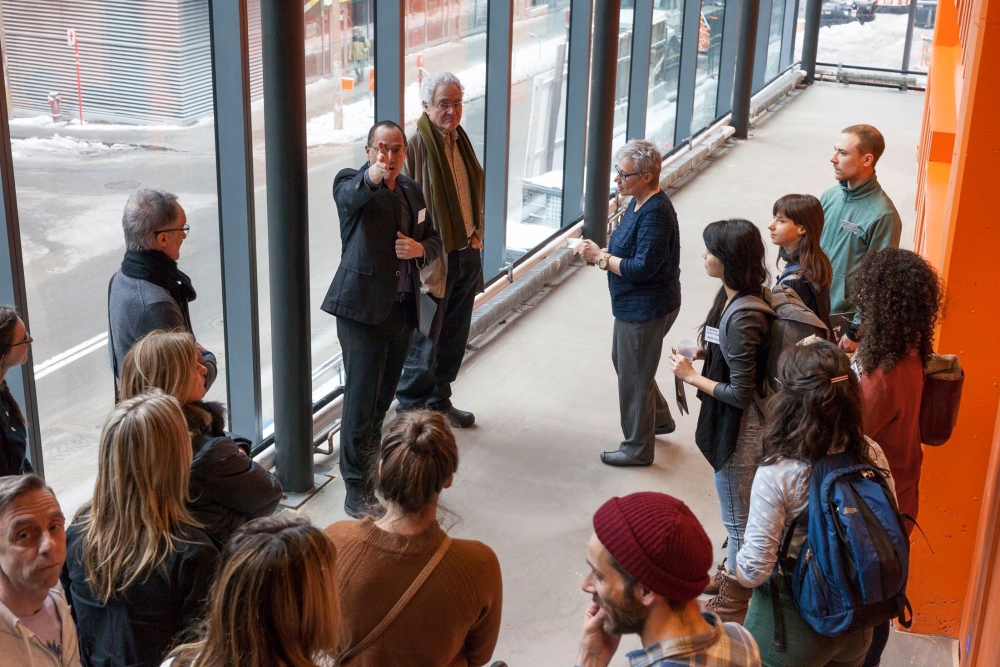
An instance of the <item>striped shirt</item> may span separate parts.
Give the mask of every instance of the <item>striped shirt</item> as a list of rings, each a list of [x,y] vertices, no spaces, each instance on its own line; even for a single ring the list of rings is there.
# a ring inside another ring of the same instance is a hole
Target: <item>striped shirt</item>
[[[630,667],[760,667],[761,661],[757,645],[750,633],[737,623],[724,623],[712,612],[703,612],[703,616],[712,629],[698,634],[662,641],[640,650],[630,652],[627,656]]]

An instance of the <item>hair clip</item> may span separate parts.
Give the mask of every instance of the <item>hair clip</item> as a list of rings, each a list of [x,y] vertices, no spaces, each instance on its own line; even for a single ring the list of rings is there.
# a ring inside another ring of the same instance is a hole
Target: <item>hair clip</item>
[[[831,379],[830,382],[832,383],[836,383],[846,381],[848,380],[848,376],[846,373],[845,375],[839,376]]]

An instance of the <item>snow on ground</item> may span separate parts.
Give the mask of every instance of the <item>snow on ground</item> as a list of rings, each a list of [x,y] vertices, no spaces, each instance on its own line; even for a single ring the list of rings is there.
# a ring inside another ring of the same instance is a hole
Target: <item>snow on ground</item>
[[[902,63],[908,15],[904,14],[877,13],[875,20],[862,25],[856,21],[849,23],[820,28],[817,58],[820,62],[899,69]],[[932,34],[931,30],[915,27],[911,51],[911,67],[917,69],[922,45],[921,36]]]
[[[91,130],[96,132],[144,130],[149,132],[186,130],[211,124],[214,119],[212,115],[205,116],[194,123],[186,125],[162,125],[132,124],[120,124],[97,122],[85,122],[82,126],[77,119],[54,121],[51,115],[39,115],[15,118],[10,120],[10,125],[20,127],[65,128],[71,129],[75,132]]]
[[[11,138],[11,144],[13,159],[21,159],[42,153],[71,153],[79,155],[91,155],[100,154],[105,155],[111,152],[121,152],[134,150],[135,146],[119,143],[109,144],[97,141],[86,141],[63,136],[58,134],[47,138],[36,137],[21,139]]]

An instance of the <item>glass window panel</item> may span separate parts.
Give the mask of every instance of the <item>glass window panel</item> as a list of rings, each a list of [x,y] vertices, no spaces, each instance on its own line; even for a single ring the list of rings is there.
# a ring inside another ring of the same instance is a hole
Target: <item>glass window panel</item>
[[[917,5],[909,64],[908,70],[927,73],[929,67],[932,41],[937,13],[937,0],[917,0]]]
[[[883,0],[876,4],[876,0],[825,0],[822,5],[822,16],[818,47],[817,62],[875,67],[897,70],[901,69],[908,16],[908,0]]]
[[[620,12],[618,50],[617,56],[614,122],[612,145],[612,150],[616,151],[625,141],[627,125],[631,64],[632,39],[634,18],[634,0],[623,0]],[[611,187],[615,187],[612,179],[610,180]]]
[[[800,0],[798,3],[797,17],[795,31],[795,45],[793,62],[801,63],[804,37],[805,17],[807,0]]]
[[[408,43],[405,58],[405,127],[408,138],[416,129],[416,122],[423,112],[419,87],[427,76],[447,71],[458,77],[464,88],[461,126],[469,136],[481,165],[484,158],[485,97],[486,75],[486,0],[452,0],[438,3],[427,2],[427,6],[434,4],[442,18],[441,26],[444,38],[432,43],[412,39]],[[414,35],[414,27],[422,24],[425,18],[421,12],[412,12],[406,15],[406,34]]]
[[[568,66],[569,2],[515,8],[512,41],[510,139],[506,261],[513,262],[553,233],[561,224],[563,150],[565,137],[566,81]]]
[[[72,3],[46,3],[43,10],[27,2],[2,0],[3,26],[12,118],[10,128],[29,310],[45,472],[68,514],[93,494],[100,429],[114,402],[113,379],[107,352],[107,283],[119,267],[125,250],[121,222],[125,200],[139,188],[161,189],[176,194],[192,230],[181,248],[179,267],[191,277],[198,296],[189,306],[197,340],[219,357],[219,375],[207,398],[226,401],[214,128],[207,0],[142,4],[118,1],[105,12],[82,12]],[[78,41],[82,102],[78,99],[74,49],[66,37],[71,28]],[[51,93],[62,101],[57,113],[48,101]]]
[[[663,154],[673,148],[676,112],[683,13],[683,0],[658,0],[654,5],[652,30],[648,98],[646,124],[646,139],[655,142]]]
[[[784,23],[785,0],[773,0],[771,6],[771,12],[768,39],[767,56],[765,70],[765,83],[772,81],[778,75],[780,68],[780,56]]]
[[[699,21],[695,94],[694,107],[691,128],[692,135],[709,125],[716,118],[716,112],[725,7],[725,0],[702,0]]]
[[[337,173],[344,168],[359,168],[367,160],[364,150],[368,131],[374,122],[373,63],[374,31],[373,0],[355,0],[351,2],[313,4],[305,13],[306,94],[308,191],[311,341],[313,401],[319,400],[342,383],[338,358],[340,350],[334,318],[319,308],[339,265],[341,249],[339,220],[332,196],[332,183]],[[265,119],[260,85],[261,57],[259,0],[250,0],[248,7],[251,68],[254,99],[252,104],[253,142],[261,359],[262,411],[265,437],[273,431],[273,376],[271,366],[271,333],[264,140]]]

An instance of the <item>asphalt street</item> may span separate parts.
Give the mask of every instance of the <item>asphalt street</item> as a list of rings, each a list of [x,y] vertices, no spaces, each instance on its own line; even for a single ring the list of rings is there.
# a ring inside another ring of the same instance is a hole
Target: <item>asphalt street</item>
[[[31,361],[35,364],[46,477],[70,506],[89,498],[96,470],[96,449],[101,427],[113,404],[113,383],[103,335],[107,330],[107,287],[124,253],[120,216],[127,197],[138,188],[160,188],[177,194],[192,228],[183,248],[179,267],[191,276],[199,297],[190,305],[197,339],[220,357],[220,376],[207,398],[226,401],[216,185],[214,123],[208,119],[187,128],[78,127],[14,122],[12,129],[16,190],[28,293],[30,331],[35,339]],[[359,145],[326,145],[310,148],[308,163],[311,313],[313,368],[339,350],[333,318],[318,309],[340,260],[339,223],[331,196],[331,185],[338,170],[362,165],[364,158]],[[262,106],[257,102],[253,114],[254,169],[261,352],[265,423],[272,415],[270,376],[270,331],[263,120]],[[512,165],[524,164],[531,99],[531,80],[513,85],[511,121]],[[333,81],[310,85],[307,101],[309,118],[331,111]],[[463,122],[476,146],[483,144],[484,100],[469,99]],[[462,62],[484,61],[485,40],[462,46]],[[439,49],[427,58],[427,68],[454,66],[455,53]],[[364,99],[369,92],[356,89],[356,99]]]

